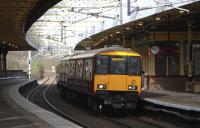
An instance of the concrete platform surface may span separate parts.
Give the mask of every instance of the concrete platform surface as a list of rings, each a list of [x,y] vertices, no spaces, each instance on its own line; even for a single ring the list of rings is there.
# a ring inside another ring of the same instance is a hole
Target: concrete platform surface
[[[145,101],[160,105],[168,107],[171,107],[180,109],[184,110],[200,112],[200,94],[185,93],[172,91],[160,90],[158,91],[143,91],[141,98]]]
[[[0,128],[81,128],[75,124],[60,117],[48,111],[47,111],[28,101],[23,97],[19,93],[18,89],[23,85],[30,82],[30,81],[23,79],[8,79],[4,80],[0,80]]]

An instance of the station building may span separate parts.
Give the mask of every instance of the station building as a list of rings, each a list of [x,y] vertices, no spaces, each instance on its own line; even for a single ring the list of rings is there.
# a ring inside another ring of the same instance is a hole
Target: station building
[[[94,47],[91,48],[105,47],[103,46],[107,45],[120,45],[124,47],[130,48],[138,52],[142,55],[142,68],[145,73],[145,75],[148,79],[147,81],[148,85],[148,89],[153,90],[162,89],[166,90],[181,91],[194,91],[194,85],[200,81],[200,2],[193,2],[193,3],[177,8],[172,9],[149,16],[132,22],[106,30],[98,34],[91,36],[91,39],[84,39],[77,45],[76,49],[80,49],[82,47],[86,44]],[[186,87],[188,82],[190,80],[190,85],[189,89]],[[199,87],[199,92],[200,90],[200,84]]]

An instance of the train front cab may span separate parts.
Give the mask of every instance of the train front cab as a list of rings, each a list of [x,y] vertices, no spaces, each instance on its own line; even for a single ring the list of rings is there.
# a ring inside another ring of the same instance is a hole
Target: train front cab
[[[102,100],[104,105],[109,105],[113,107],[114,108],[125,108],[129,109],[136,108],[137,104],[138,96],[141,92],[141,57],[139,54],[131,52],[106,52],[98,54],[95,58],[95,62],[94,85],[94,92],[96,93],[96,97],[97,97]]]

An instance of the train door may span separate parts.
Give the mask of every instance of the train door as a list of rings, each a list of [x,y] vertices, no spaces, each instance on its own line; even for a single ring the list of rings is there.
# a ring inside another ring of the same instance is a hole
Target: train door
[[[96,69],[95,69],[96,71],[95,72],[94,83],[95,87],[94,85],[94,90],[109,90],[109,86],[108,73],[108,67],[109,57],[104,55],[100,55],[96,56]]]
[[[126,56],[112,56],[110,57],[109,72],[108,78],[109,80],[108,84],[109,86],[109,90],[114,91],[123,91],[127,90],[127,86],[126,69]]]

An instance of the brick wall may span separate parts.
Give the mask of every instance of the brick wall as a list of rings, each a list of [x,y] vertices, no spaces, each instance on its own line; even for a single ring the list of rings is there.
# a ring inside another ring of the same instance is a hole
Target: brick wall
[[[175,91],[184,92],[185,90],[185,82],[189,80],[188,79],[187,77],[182,77],[178,76],[176,77],[150,77],[149,82],[149,90],[168,90]],[[200,77],[196,77],[192,79],[195,79],[195,81],[199,81],[200,79]]]

